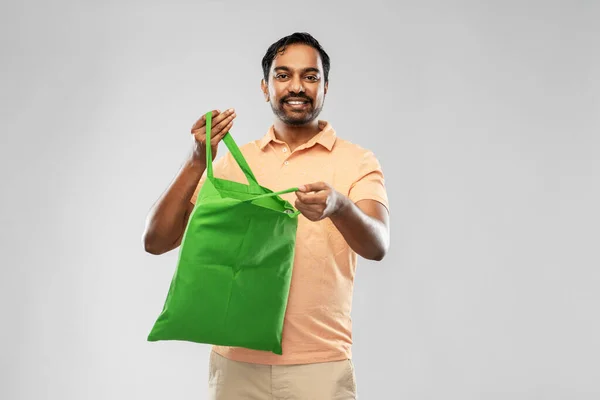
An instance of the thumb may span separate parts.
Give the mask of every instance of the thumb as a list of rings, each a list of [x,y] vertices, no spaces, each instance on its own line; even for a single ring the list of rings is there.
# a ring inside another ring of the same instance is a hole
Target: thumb
[[[305,184],[299,187],[299,191],[306,192],[317,192],[323,190],[327,188],[325,184],[322,182],[317,182],[313,183]]]

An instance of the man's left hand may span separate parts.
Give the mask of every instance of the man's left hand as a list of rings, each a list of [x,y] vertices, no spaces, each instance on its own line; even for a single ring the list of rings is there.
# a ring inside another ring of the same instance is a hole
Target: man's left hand
[[[299,187],[299,191],[295,192],[297,197],[295,207],[308,219],[312,221],[318,221],[330,217],[340,211],[347,204],[348,198],[335,190],[332,186],[324,182],[319,182],[305,185]]]

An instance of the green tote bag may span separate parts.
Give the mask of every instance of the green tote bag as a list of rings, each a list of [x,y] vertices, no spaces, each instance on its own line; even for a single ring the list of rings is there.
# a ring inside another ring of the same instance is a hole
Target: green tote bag
[[[229,131],[222,139],[246,177],[248,185],[217,178],[213,174],[211,146],[207,146],[207,178],[200,191],[182,238],[177,264],[163,308],[148,336],[147,341],[178,340],[209,344],[240,347],[282,354],[282,331],[292,273],[299,211],[278,195],[299,190],[294,188],[276,192],[260,186]],[[206,143],[210,143],[212,113],[206,113]]]

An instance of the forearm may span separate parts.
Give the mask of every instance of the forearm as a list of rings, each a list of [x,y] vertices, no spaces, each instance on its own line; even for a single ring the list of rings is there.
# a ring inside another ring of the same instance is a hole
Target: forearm
[[[389,246],[389,232],[387,226],[379,220],[365,213],[353,202],[348,197],[342,196],[342,205],[336,213],[330,216],[332,222],[343,236],[350,247],[359,255],[370,260],[381,260],[385,255]]]
[[[143,236],[144,247],[147,252],[154,254],[162,254],[176,247],[176,243],[183,234],[191,206],[190,200],[206,168],[204,163],[194,161],[191,156],[185,162],[171,184],[149,211]]]

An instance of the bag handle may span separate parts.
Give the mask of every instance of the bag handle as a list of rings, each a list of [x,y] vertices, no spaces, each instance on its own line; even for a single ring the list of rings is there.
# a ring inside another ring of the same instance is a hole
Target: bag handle
[[[298,188],[294,187],[295,188],[291,188],[276,192],[261,194],[248,199],[243,200],[242,203],[251,202],[258,199],[277,196],[284,194],[293,192],[298,191]],[[293,208],[288,208],[283,212],[289,215],[290,217],[294,217],[300,214],[301,212]]]
[[[257,180],[239,148],[229,132],[224,135],[223,140],[238,165],[242,170],[248,181],[250,188],[255,190],[256,192],[260,192],[261,188]],[[206,161],[207,169],[207,175],[210,179],[214,178],[213,172],[212,149],[210,144],[212,124],[212,112],[208,112],[206,115],[206,153],[207,157]],[[244,202],[250,202],[262,198],[278,196],[279,195],[298,191],[297,187],[291,188],[276,192],[260,194],[248,199],[241,201]],[[293,209],[286,209],[284,212],[288,214],[290,217],[294,217],[300,214],[300,211]]]
[[[250,202],[258,199],[277,196],[279,195],[293,192],[298,191],[298,188],[293,187],[295,188],[291,188],[276,192],[261,194],[248,199],[242,200],[242,202]]]
[[[248,181],[250,188],[260,192],[260,186],[250,167],[244,157],[241,151],[228,131],[223,137],[223,141],[229,150],[236,162],[243,172]],[[207,175],[210,179],[214,178],[213,171],[212,146],[210,145],[212,125],[212,112],[208,112],[206,115],[206,155]]]

